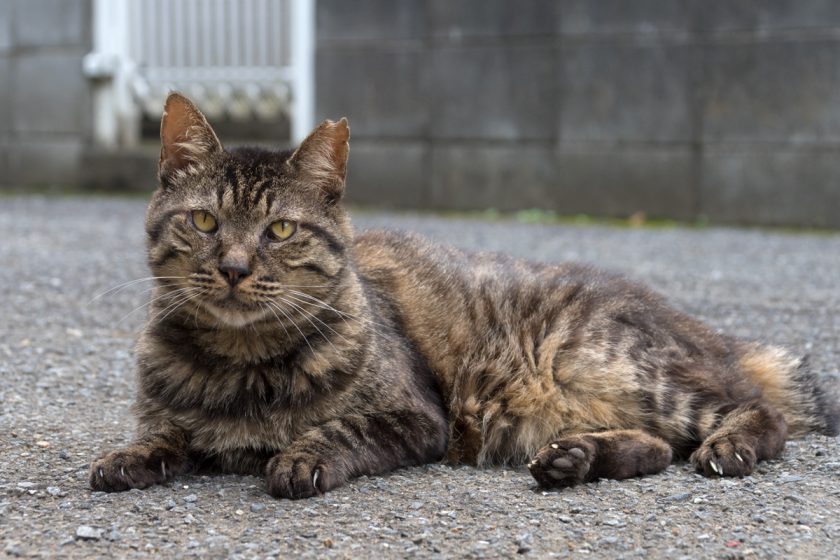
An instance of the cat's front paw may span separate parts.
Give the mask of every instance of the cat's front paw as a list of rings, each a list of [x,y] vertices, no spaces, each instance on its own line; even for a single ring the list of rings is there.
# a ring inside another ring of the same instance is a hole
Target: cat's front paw
[[[270,460],[266,466],[265,475],[268,493],[277,498],[299,499],[306,498],[321,494],[340,485],[342,481],[336,475],[335,471],[326,465],[324,461],[316,455],[305,453],[281,453]]]
[[[180,469],[180,465],[167,465],[166,459],[158,454],[150,453],[144,449],[136,449],[129,448],[108,453],[92,462],[90,473],[90,485],[93,490],[110,492],[123,491],[135,488],[144,488],[165,482],[171,475],[174,467]]]
[[[571,486],[586,481],[595,455],[595,446],[581,437],[566,437],[558,440],[540,449],[532,460],[528,464],[529,471],[540,486],[546,488]]]
[[[756,464],[756,454],[752,445],[736,434],[709,438],[688,458],[696,470],[706,476],[719,476],[742,477],[751,474]]]

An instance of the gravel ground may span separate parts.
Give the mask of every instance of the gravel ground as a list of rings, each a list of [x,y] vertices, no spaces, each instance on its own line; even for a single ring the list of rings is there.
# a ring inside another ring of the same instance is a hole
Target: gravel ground
[[[133,429],[129,408],[133,397],[132,348],[134,335],[144,316],[145,284],[88,303],[96,295],[124,281],[146,276],[142,233],[143,201],[87,198],[0,198],[0,302],[0,551],[8,556],[123,557],[447,557],[580,556],[640,558],[836,557],[840,528],[839,441],[817,436],[789,443],[783,459],[762,464],[754,475],[741,480],[702,478],[684,464],[674,464],[664,474],[621,482],[605,481],[556,492],[539,491],[524,469],[481,470],[434,465],[398,471],[388,476],[360,479],[323,497],[296,502],[274,500],[265,494],[261,479],[235,476],[184,476],[167,486],[115,494],[91,493],[87,487],[88,463],[94,455],[127,442]],[[840,235],[805,235],[722,229],[646,229],[529,225],[505,221],[486,222],[415,216],[359,213],[357,227],[384,226],[412,230],[469,248],[498,250],[547,261],[580,260],[623,271],[656,287],[681,307],[732,333],[782,344],[809,355],[820,373],[836,378],[840,348],[840,289]]]

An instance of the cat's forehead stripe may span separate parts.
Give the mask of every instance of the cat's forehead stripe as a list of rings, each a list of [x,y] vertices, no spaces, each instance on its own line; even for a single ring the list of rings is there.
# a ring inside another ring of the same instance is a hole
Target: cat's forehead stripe
[[[275,195],[274,191],[267,191],[265,198],[265,210],[267,216],[271,211],[274,203]]]
[[[225,169],[225,181],[232,194],[232,204],[235,206],[239,204],[240,194],[239,188],[240,184],[240,178],[235,165],[231,162],[228,162]]]
[[[273,181],[271,178],[265,178],[256,183],[253,188],[254,193],[252,199],[252,203],[254,207],[259,207],[261,203],[265,202],[264,210],[267,214],[270,207],[270,205],[265,197],[268,190],[272,185]]]

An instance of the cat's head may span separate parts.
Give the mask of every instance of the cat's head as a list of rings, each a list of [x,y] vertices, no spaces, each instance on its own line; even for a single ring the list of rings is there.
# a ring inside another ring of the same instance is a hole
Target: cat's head
[[[340,282],[353,232],[340,201],[343,195],[349,144],[348,120],[322,122],[295,151],[277,152],[253,148],[226,150],[201,112],[185,97],[175,92],[168,97],[162,119],[158,190],[154,192],[146,217],[149,266],[165,288],[172,292],[173,306],[182,298],[189,309],[213,316],[222,325],[240,327],[278,315],[278,298],[286,298],[289,309],[312,297],[321,298]]]

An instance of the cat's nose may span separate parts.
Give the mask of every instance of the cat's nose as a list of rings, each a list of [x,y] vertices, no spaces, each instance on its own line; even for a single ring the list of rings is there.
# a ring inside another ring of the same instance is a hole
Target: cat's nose
[[[251,273],[248,267],[241,264],[231,263],[224,263],[219,266],[219,271],[232,288],[238,284]]]

